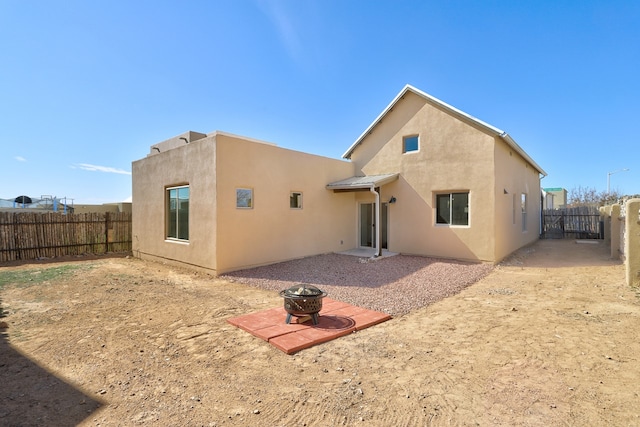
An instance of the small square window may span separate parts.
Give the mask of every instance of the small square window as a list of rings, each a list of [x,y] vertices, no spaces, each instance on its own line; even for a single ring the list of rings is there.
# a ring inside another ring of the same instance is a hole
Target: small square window
[[[300,192],[291,192],[290,195],[290,208],[295,209],[302,209],[302,193]]]
[[[403,137],[403,153],[414,152],[419,150],[419,136],[417,135],[413,135],[411,136],[407,136]]]
[[[253,190],[245,188],[237,188],[236,191],[236,208],[244,208],[248,209],[253,208]]]

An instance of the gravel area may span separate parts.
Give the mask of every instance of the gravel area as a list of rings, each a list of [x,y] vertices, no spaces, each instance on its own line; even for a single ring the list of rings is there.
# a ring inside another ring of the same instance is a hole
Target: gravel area
[[[396,316],[405,314],[415,309],[428,305],[459,292],[466,287],[478,281],[493,269],[494,265],[483,263],[471,263],[414,256],[399,255],[375,260],[340,254],[326,254],[233,272],[222,276],[226,280],[242,283],[261,289],[279,291],[300,283],[312,284],[327,292],[330,298]]]

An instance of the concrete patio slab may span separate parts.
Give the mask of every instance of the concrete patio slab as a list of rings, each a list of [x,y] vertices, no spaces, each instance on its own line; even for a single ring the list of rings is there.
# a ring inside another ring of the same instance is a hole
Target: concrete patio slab
[[[376,252],[375,248],[354,248],[346,251],[336,252],[337,254],[353,256],[364,258],[374,259],[379,259],[391,257],[398,255],[400,253],[391,252],[385,249],[383,249],[380,257],[375,257]]]

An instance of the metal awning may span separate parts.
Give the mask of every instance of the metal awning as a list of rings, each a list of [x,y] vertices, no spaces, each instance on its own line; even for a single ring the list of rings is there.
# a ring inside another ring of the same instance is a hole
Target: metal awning
[[[399,175],[397,172],[392,174],[375,175],[365,176],[355,176],[342,180],[327,184],[326,188],[330,190],[339,191],[354,191],[367,190],[385,185],[398,179]]]
[[[400,173],[394,173],[390,174],[375,175],[363,176],[356,176],[342,180],[327,184],[326,188],[335,192],[347,192],[370,191],[375,197],[375,224],[380,224],[380,208],[381,204],[380,199],[380,192],[379,188],[398,179]],[[382,255],[380,227],[375,227],[375,247],[376,253],[373,257],[378,257]]]

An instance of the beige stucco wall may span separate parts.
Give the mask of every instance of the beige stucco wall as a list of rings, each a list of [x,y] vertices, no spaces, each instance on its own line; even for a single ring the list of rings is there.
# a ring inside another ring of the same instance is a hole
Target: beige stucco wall
[[[497,138],[494,146],[495,164],[495,209],[494,214],[495,246],[494,259],[499,261],[514,251],[537,240],[540,234],[541,200],[540,174],[514,150],[502,140]],[[527,211],[526,216],[526,230],[523,230],[521,200],[522,194],[526,194]]]
[[[207,137],[188,144],[184,143],[159,154],[153,154],[132,163],[132,196],[133,200],[132,213],[132,247],[134,255],[144,258],[156,258],[170,262],[180,262],[215,273],[216,267],[216,149],[213,137]],[[165,211],[166,188],[186,184],[190,185],[190,230],[188,243],[166,240]]]
[[[350,249],[355,241],[355,225],[353,215],[354,193],[334,193],[324,188],[328,183],[350,177],[353,173],[353,165],[348,162],[322,157],[249,141],[232,136],[220,135],[217,137],[218,159],[217,173],[218,217],[218,273],[222,272],[312,255]],[[253,188],[254,204],[253,209],[238,209],[235,205],[237,188]],[[303,193],[303,209],[290,209],[289,198],[292,191]]]
[[[215,274],[317,254],[349,249],[354,246],[356,227],[352,212],[354,204],[354,193],[335,194],[325,188],[326,184],[353,176],[353,165],[348,162],[289,150],[247,138],[217,132],[193,142],[179,144],[174,137],[167,144],[159,145],[164,151],[154,150],[145,158],[133,163],[133,249],[135,256],[158,259],[168,262],[186,264]],[[165,192],[167,187],[188,184],[190,188],[189,242],[165,240]],[[236,188],[253,188],[254,205],[252,209],[236,209]],[[291,209],[289,203],[290,191],[303,192],[303,209]]]
[[[624,242],[621,242],[622,233],[621,232],[624,218],[621,218],[621,204],[614,204],[605,206],[599,208],[601,219],[604,223],[604,242],[610,249],[610,255],[612,259],[620,259],[620,254],[625,252],[623,247],[621,251]]]
[[[625,208],[625,238],[624,244],[625,266],[626,280],[628,285],[636,287],[640,285],[640,198],[636,198],[627,200]]]
[[[453,116],[416,94],[408,92],[350,155],[355,167],[368,175],[400,172],[400,179],[381,188],[381,198],[386,201],[393,195],[398,201],[389,206],[389,249],[395,252],[481,261],[498,261],[512,251],[537,237],[537,208],[530,209],[527,236],[522,236],[520,219],[516,225],[512,224],[512,198],[503,196],[503,187],[509,186],[513,191],[528,192],[530,206],[536,206],[540,199],[538,173],[515,153],[509,154],[506,143],[467,121]],[[469,226],[435,225],[435,195],[441,193],[469,191],[470,215]],[[420,151],[402,154],[403,135],[420,134]]]
[[[150,151],[149,156],[153,155],[171,150],[175,148],[181,147],[185,145],[207,137],[207,135],[199,132],[188,131],[184,133],[161,142],[155,144],[150,147]]]

